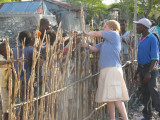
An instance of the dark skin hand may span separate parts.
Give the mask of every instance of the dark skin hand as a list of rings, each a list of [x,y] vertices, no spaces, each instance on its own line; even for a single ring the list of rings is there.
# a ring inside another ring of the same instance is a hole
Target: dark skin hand
[[[143,81],[143,83],[148,83],[150,81],[151,77],[151,73],[148,71],[145,75]],[[134,81],[137,85],[139,82],[139,73],[138,75],[139,69],[139,64],[136,72],[136,73],[134,77]],[[149,70],[153,70],[153,69],[155,66],[157,62],[157,60],[152,60]]]
[[[151,72],[148,71],[145,75],[143,81],[143,83],[148,83],[151,78]],[[138,75],[139,71],[139,64],[138,67],[134,77],[134,81],[137,85],[139,82],[139,73]],[[153,70],[153,69],[155,66],[157,62],[157,60],[152,60],[149,70]]]
[[[144,77],[143,82],[144,83],[148,83],[151,78],[151,73],[149,72],[147,72]]]
[[[144,83],[148,83],[150,81],[151,77],[151,73],[148,71],[145,75],[143,81]],[[150,70],[154,70],[152,69],[156,66],[157,60],[152,60],[150,67],[149,71]]]

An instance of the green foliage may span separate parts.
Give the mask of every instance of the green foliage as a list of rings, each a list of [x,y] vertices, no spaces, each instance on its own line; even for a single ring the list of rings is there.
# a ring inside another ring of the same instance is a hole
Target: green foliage
[[[160,11],[160,1],[158,0],[151,0],[152,2],[151,10],[149,14],[149,18],[150,17],[154,14],[156,15],[154,16],[159,16],[160,14],[159,9]],[[145,15],[151,4],[150,5],[150,0],[138,0],[138,5],[141,11],[144,11],[142,12],[138,12],[138,14],[144,14]]]
[[[0,0],[0,3],[13,2],[19,2],[21,0]]]
[[[109,11],[113,9],[114,8],[121,8],[121,3],[115,3],[111,4],[108,8]]]
[[[128,27],[128,28],[132,29],[133,22],[134,10],[134,1],[136,0],[120,0],[120,2],[118,3],[114,3],[108,6],[104,4],[102,4],[102,0],[66,0],[69,2],[76,5],[80,6],[82,1],[82,3],[83,5],[87,11],[87,18],[86,20],[90,21],[89,22],[94,18],[98,18],[102,20],[105,18],[109,19],[110,18],[109,14],[112,9],[113,11],[113,8],[119,8],[120,10],[120,18],[118,19],[125,19],[127,21]],[[137,0],[137,13],[138,19],[146,15],[146,14],[150,7],[151,7],[151,11],[149,13],[149,20],[150,18],[152,22],[156,22],[157,17],[160,16],[160,0],[152,0],[152,6],[150,6],[150,0]],[[97,22],[93,23],[97,26],[98,24]]]
[[[0,3],[11,2],[13,1],[10,0],[0,0]]]
[[[160,11],[159,13],[160,9],[160,1],[158,0],[153,0],[153,6],[151,12],[149,16],[152,17],[150,16],[155,15],[156,19],[159,15],[160,17]]]
[[[127,20],[129,28],[133,29],[132,28],[133,23],[134,9],[134,0],[121,0],[121,2],[119,3],[115,3],[110,5],[108,10],[110,11],[111,10],[114,8],[119,8],[120,10],[120,19],[124,19]],[[150,6],[150,0],[137,0],[137,13],[138,19],[145,16]],[[151,7],[151,13],[150,11],[148,18],[149,16],[149,18],[152,22],[156,22],[157,17],[160,16],[160,1],[158,0],[152,0],[153,3]]]
[[[103,4],[102,1],[103,0],[68,0],[66,1],[72,4],[74,4],[78,6],[81,6],[81,2],[82,4],[85,9],[87,13],[87,15],[86,22],[89,23],[90,23],[92,19],[98,19],[98,21],[100,21],[104,19],[106,15],[107,16],[109,13],[109,11],[107,9],[107,5]]]

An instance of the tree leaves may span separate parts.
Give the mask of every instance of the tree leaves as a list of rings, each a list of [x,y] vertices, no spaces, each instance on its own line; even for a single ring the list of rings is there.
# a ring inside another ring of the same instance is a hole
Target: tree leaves
[[[92,19],[96,18],[95,17],[99,19],[98,21],[100,21],[104,19],[109,13],[107,9],[107,5],[103,4],[102,1],[102,0],[65,0],[68,2],[72,4],[74,4],[78,6],[82,5],[81,4],[81,2],[87,12],[87,16],[86,21],[88,23],[90,23]]]
[[[22,0],[0,0],[0,3],[11,2],[18,2]]]

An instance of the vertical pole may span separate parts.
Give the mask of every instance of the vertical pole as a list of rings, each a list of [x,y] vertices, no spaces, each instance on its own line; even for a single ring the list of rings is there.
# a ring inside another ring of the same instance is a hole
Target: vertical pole
[[[10,69],[11,65],[9,64],[7,64],[7,66],[9,77],[8,79],[9,83],[8,81],[9,85],[9,92],[8,90],[9,97],[8,101],[9,111],[9,120],[13,119],[11,118],[12,116],[11,117],[12,113],[12,96],[11,98],[12,94],[12,79],[11,75],[12,77],[11,68]],[[7,58],[7,60],[10,60],[10,51],[9,40],[7,37],[5,43],[6,44]]]
[[[84,17],[83,4],[81,2],[81,19],[82,31],[83,33],[85,30],[85,21]]]
[[[136,59],[137,47],[137,42],[136,29],[136,24],[134,24],[133,27],[134,39],[135,39],[134,42],[134,59]],[[137,0],[134,0],[134,21],[138,20],[137,19]]]
[[[85,21],[84,17],[83,4],[81,2],[81,20],[82,32],[85,32]],[[82,33],[82,44],[84,44],[84,37]]]

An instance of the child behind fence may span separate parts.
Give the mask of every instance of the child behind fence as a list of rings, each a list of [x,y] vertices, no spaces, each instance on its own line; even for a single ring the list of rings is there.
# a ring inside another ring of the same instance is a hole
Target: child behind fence
[[[23,78],[26,78],[26,86],[28,86],[28,81],[31,74],[31,66],[29,66],[29,63],[32,62],[33,48],[29,46],[31,42],[33,36],[32,36],[31,32],[27,31],[22,31],[21,33],[20,31],[19,38],[21,45],[18,49],[19,58],[22,58],[22,43],[24,43],[24,59],[28,60],[24,62],[24,69],[26,71],[26,75],[25,75],[23,70],[22,69],[21,70],[22,66],[23,63],[14,63],[14,66],[17,74],[18,76],[20,74],[20,79],[21,83],[22,83],[20,87],[21,89],[20,91],[21,95],[20,100],[17,97],[17,101],[16,99],[17,103],[18,101],[22,101],[24,100],[24,93],[27,91],[24,91],[25,82],[24,81],[25,79]],[[17,50],[17,48],[13,48],[13,55],[14,59],[18,59]],[[21,109],[20,117],[21,115],[21,120],[22,118],[23,112]],[[18,74],[18,73],[20,70],[20,73]],[[19,70],[18,72],[18,68]]]

